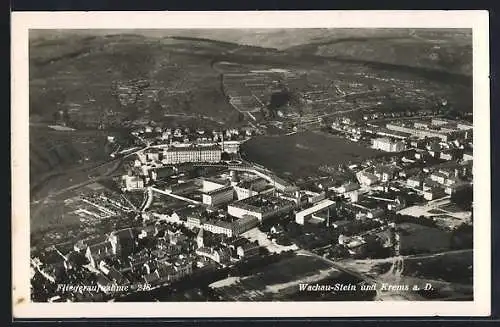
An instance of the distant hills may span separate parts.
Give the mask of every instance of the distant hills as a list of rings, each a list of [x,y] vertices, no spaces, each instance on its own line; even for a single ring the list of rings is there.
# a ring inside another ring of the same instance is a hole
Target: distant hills
[[[156,39],[161,38],[163,42],[170,40],[211,43],[227,50],[241,45],[257,48],[273,49],[296,55],[314,55],[322,57],[339,57],[358,60],[363,60],[431,69],[472,76],[472,31],[465,29],[361,29],[326,29],[314,28],[312,29],[179,29],[157,30],[71,30],[47,31],[36,30],[31,32],[30,36],[34,41],[41,39],[45,41],[72,36],[112,36],[133,39]]]

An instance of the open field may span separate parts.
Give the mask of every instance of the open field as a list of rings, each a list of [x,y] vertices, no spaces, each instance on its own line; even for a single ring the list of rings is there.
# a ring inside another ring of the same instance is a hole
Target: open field
[[[401,239],[401,253],[409,253],[413,251],[420,252],[436,252],[445,251],[450,249],[451,234],[436,228],[409,223],[405,223],[397,225]]]
[[[306,132],[285,136],[275,136],[256,137],[244,143],[241,147],[241,151],[246,159],[264,166],[274,171],[279,175],[290,175],[298,177],[304,177],[312,174],[316,174],[319,166],[326,164],[334,166],[343,163],[354,162],[382,154],[382,153],[376,150],[365,147],[356,143],[337,136],[316,132]]]
[[[468,298],[472,299],[473,293],[473,255],[472,250],[457,250],[431,254],[415,255],[381,259],[355,260],[345,260],[339,263],[341,266],[361,272],[378,280],[379,284],[384,283],[402,283],[411,285],[416,284],[422,286],[429,282],[434,289],[431,291],[421,291],[420,295],[427,298],[445,299]]]
[[[294,296],[299,290],[299,283],[315,283],[328,278],[330,284],[337,282],[342,282],[346,280],[346,276],[331,266],[328,262],[316,257],[304,256],[295,256],[293,257],[284,259],[276,263],[256,269],[246,276],[234,276],[214,283],[210,286],[214,288],[217,294],[221,295],[223,300],[236,301],[244,301],[255,300],[259,301],[278,300],[288,300]],[[320,298],[323,292],[314,292],[313,297]]]

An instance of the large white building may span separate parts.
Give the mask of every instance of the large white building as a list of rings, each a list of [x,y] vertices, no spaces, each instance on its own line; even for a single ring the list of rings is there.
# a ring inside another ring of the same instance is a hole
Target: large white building
[[[313,206],[296,213],[295,218],[296,223],[299,224],[303,225],[304,224],[306,219],[310,217],[315,213],[322,210],[326,209],[334,205],[336,203],[335,202],[329,199],[324,199]]]
[[[215,221],[209,221],[204,223],[202,227],[205,230],[215,234],[224,234],[229,237],[233,237],[233,224],[230,222],[219,220]]]
[[[388,138],[375,138],[377,139],[373,139],[373,148],[376,149],[388,152],[400,152],[405,150],[405,144],[402,142],[398,141],[394,142],[392,141]]]
[[[195,145],[185,146],[187,147],[175,146],[169,146],[164,149],[160,154],[161,160],[163,164],[174,164],[190,162],[199,162],[216,163],[221,161],[221,157],[222,153],[221,147],[216,145],[205,146]]]
[[[232,201],[234,197],[234,191],[232,185],[227,185],[229,186],[225,186],[203,193],[202,198],[204,204],[211,206],[217,206],[222,204],[227,203]]]

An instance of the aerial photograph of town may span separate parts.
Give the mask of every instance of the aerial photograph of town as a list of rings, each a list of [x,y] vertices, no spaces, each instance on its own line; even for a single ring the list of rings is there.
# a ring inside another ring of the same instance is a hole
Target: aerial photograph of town
[[[172,302],[241,301],[473,301],[473,154],[472,29],[291,28],[287,29],[83,29],[79,30],[31,29],[29,35],[30,284],[32,302]]]

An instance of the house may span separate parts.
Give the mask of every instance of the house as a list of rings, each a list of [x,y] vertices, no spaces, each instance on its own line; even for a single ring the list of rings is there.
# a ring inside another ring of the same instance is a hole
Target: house
[[[409,169],[404,169],[399,172],[399,177],[406,178],[410,178],[408,177],[414,176],[420,173],[421,171],[421,169],[419,168],[413,168]]]
[[[436,172],[434,172],[430,175],[430,179],[433,181],[437,182],[441,184],[445,184],[445,180],[446,181],[448,177],[447,174],[444,173],[440,171]]]
[[[132,255],[129,255],[128,260],[129,265],[132,271],[140,271],[144,265],[145,264],[149,261],[149,256],[145,251],[141,251]]]
[[[461,181],[459,181],[459,182],[449,185],[445,187],[445,193],[449,195],[451,195],[455,194],[455,193],[466,189],[472,186],[471,185],[469,182]]]
[[[207,221],[207,222],[203,224],[202,229],[206,230],[215,234],[223,234],[227,236],[228,237],[232,237],[233,235],[233,225],[231,222],[220,220],[216,220],[214,221]]]
[[[356,176],[360,184],[369,186],[374,184],[378,182],[379,178],[375,175],[371,173],[363,171],[356,173]]]
[[[377,178],[383,182],[386,182],[391,180],[395,178],[397,170],[397,168],[393,166],[389,166],[385,165],[387,166],[380,166],[376,167],[374,171],[374,175],[378,177]]]
[[[360,187],[361,186],[357,183],[349,182],[350,183],[346,183],[339,187],[337,190],[339,193],[345,193],[350,192],[356,190],[358,190]]]
[[[465,151],[463,154],[462,160],[463,159],[465,161],[472,161],[473,159],[473,152],[471,151]]]
[[[237,247],[237,254],[239,258],[248,258],[256,256],[259,254],[259,246],[257,242],[253,242],[251,243],[247,243],[243,245]]]
[[[429,201],[437,199],[442,197],[446,195],[446,194],[443,188],[439,187],[433,187],[433,188],[426,190],[425,190],[423,195],[425,199]]]
[[[110,242],[106,241],[88,246],[86,251],[85,256],[93,267],[97,267],[97,266],[100,261],[113,256],[116,255],[116,251],[114,251],[112,246]]]
[[[371,219],[380,217],[381,216],[384,214],[384,209],[382,208],[371,208],[366,211],[366,216]]]
[[[231,255],[230,250],[226,248],[220,248],[216,249],[209,247],[203,247],[196,250],[196,254],[200,255],[200,256],[208,258],[220,264],[224,264],[228,262],[229,262]]]
[[[440,157],[440,159],[447,160],[456,160],[462,157],[461,151],[458,149],[449,149],[441,152]]]

